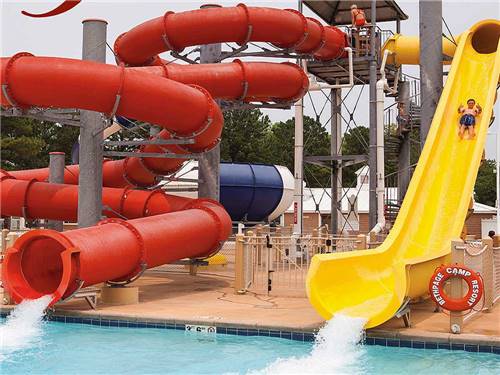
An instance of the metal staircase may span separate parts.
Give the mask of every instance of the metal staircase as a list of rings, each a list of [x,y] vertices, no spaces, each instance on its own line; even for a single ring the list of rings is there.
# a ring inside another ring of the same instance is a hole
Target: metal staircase
[[[408,121],[405,127],[400,126],[397,121],[398,111],[397,104],[392,105],[386,109],[384,117],[385,121],[385,160],[391,162],[397,162],[404,139],[415,129],[419,129],[420,126],[421,114],[419,83],[417,79],[410,79],[410,101],[408,111]],[[385,176],[385,218],[389,228],[392,226],[398,214],[402,202],[397,191],[399,170],[390,173]],[[407,79],[409,77],[402,77]]]

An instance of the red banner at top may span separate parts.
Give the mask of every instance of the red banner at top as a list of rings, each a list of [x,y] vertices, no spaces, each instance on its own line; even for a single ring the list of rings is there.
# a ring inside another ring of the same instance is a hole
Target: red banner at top
[[[41,18],[45,17],[49,17],[61,14],[73,8],[81,2],[81,0],[65,0],[64,2],[54,9],[45,13],[37,14],[30,13],[22,10],[22,14],[30,17]]]

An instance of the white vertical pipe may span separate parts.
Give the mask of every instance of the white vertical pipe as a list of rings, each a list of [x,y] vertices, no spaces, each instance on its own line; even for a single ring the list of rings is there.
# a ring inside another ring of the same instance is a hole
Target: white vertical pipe
[[[370,14],[371,28],[370,42],[369,83],[369,161],[368,159],[369,168],[369,227],[374,227],[377,223],[377,191],[376,193],[377,179],[376,173],[377,167],[377,116],[376,90],[377,80],[377,72],[378,58],[376,44],[376,22],[377,0],[371,0],[371,10]]]
[[[376,162],[377,169],[376,173],[377,179],[377,186],[376,190],[377,198],[377,224],[384,228],[385,226],[385,214],[384,210],[385,204],[385,183],[384,176],[385,178],[384,151],[384,87],[386,83],[382,78],[381,80],[377,81],[376,90],[377,120],[377,148],[376,146],[377,154],[377,164]]]
[[[300,235],[302,234],[303,225],[302,221],[303,211],[302,203],[303,199],[303,100],[301,99],[295,103],[295,113],[294,160],[294,233]]]

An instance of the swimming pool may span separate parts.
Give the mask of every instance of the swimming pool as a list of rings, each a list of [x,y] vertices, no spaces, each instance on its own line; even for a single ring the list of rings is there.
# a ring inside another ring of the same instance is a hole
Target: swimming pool
[[[208,374],[231,373],[308,373],[388,374],[396,373],[487,374],[497,373],[500,366],[500,356],[494,354],[474,353],[444,350],[423,350],[374,346],[352,345],[348,343],[334,343],[328,347],[329,353],[311,353],[313,343],[304,342],[268,337],[245,337],[233,335],[209,334],[199,334],[167,329],[103,327],[89,325],[52,322],[44,322],[36,336],[27,347],[5,354],[0,361],[0,372],[7,374],[84,374],[88,373],[123,374],[150,374],[161,373],[184,374],[204,373]]]

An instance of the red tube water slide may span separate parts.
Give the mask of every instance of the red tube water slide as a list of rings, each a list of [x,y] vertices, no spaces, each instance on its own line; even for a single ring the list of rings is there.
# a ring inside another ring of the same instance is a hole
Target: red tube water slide
[[[335,27],[322,25],[315,19],[303,16],[300,12],[292,9],[279,9],[259,7],[248,7],[242,3],[235,7],[221,8],[206,8],[179,13],[167,12],[162,16],[146,22],[119,36],[115,42],[115,52],[119,60],[131,66],[151,65],[160,53],[171,50],[176,51],[182,51],[185,47],[215,43],[234,42],[243,45],[249,42],[269,42],[281,48],[285,48],[299,53],[312,54],[315,59],[326,60],[332,60],[343,55],[347,42],[345,33]]]
[[[182,154],[203,152],[216,145],[220,138],[223,120],[221,112],[212,97],[230,100],[292,102],[303,96],[307,90],[308,80],[302,70],[294,64],[244,63],[237,60],[232,63],[189,66],[166,63],[157,56],[163,52],[202,44],[224,42],[269,42],[281,48],[327,60],[343,56],[347,44],[345,34],[333,27],[325,26],[293,10],[247,7],[241,4],[231,8],[208,8],[175,14],[171,12],[140,25],[119,37],[114,46],[121,66],[116,66],[77,60],[34,56],[24,53],[1,59],[2,106],[76,108],[111,114],[118,94],[120,99],[116,114],[155,124],[164,128],[157,137],[164,139],[177,138],[192,138],[194,143],[185,145],[143,146],[138,150],[137,157],[105,161],[103,168],[104,185],[103,200],[108,209],[105,213],[110,217],[123,215],[133,220],[108,219],[94,227],[60,233],[49,230],[34,230],[20,237],[8,251],[4,263],[4,284],[17,302],[47,294],[53,294],[52,304],[70,295],[80,287],[102,282],[127,280],[142,270],[182,258],[206,256],[217,250],[230,234],[231,221],[224,209],[217,202],[169,197],[162,193],[113,188],[127,186],[149,187],[155,185],[158,177],[175,172],[183,162]],[[37,217],[59,220],[76,220],[77,186],[46,184],[48,169],[4,173],[0,175],[2,194],[2,215]],[[77,184],[79,172],[78,166],[69,166],[65,174],[65,183]],[[177,153],[179,158],[140,158],[142,153]]]
[[[201,152],[214,146],[220,138],[223,120],[221,111],[206,90],[198,86],[190,86],[167,79],[159,79],[154,75],[110,65],[79,60],[43,57],[35,57],[25,54],[18,54],[11,58],[1,60],[2,73],[1,84],[7,87],[2,94],[2,106],[14,103],[21,107],[35,106],[40,107],[78,108],[107,113],[111,113],[117,94],[121,97],[118,114],[158,125],[168,129],[160,133],[161,138],[169,139],[173,133],[180,137],[193,137],[195,143],[184,146],[170,145],[153,148],[159,152],[167,151],[182,155],[191,152]],[[123,160],[106,162],[103,167],[103,177],[106,181],[106,186],[119,186],[132,185],[147,186],[153,184],[156,174],[168,174],[177,169],[182,163],[184,159],[150,159],[128,158]],[[74,176],[79,175],[75,166],[70,177],[74,182]],[[141,149],[145,152],[152,151],[153,146],[147,146]]]
[[[63,233],[51,230],[33,230],[20,237],[8,251],[5,259],[3,280],[5,286],[16,302],[26,299],[33,299],[45,295],[52,295],[52,304],[69,296],[79,288],[110,280],[115,281],[127,280],[140,273],[143,269],[158,266],[186,257],[194,258],[206,256],[218,250],[221,243],[227,239],[231,230],[231,221],[224,208],[217,203],[207,200],[194,200],[182,211],[125,221],[120,219],[108,219],[93,227],[69,231]]]
[[[156,124],[171,129],[160,132],[158,138],[169,139],[173,130],[180,136],[196,133],[208,123],[213,134],[201,134],[195,138],[195,145],[186,145],[189,152],[199,152],[214,145],[220,136],[222,125],[221,112],[212,99],[200,95],[199,87],[203,86],[214,97],[227,100],[266,101],[295,101],[306,93],[308,82],[304,72],[296,64],[282,63],[243,63],[238,60],[227,64],[205,64],[202,69],[198,66],[172,64],[157,66],[124,69],[125,84],[131,81],[134,85],[124,86],[117,114]],[[101,64],[75,60],[55,58],[39,58],[21,56],[12,65],[19,69],[11,72],[9,78],[15,83],[17,77],[25,77],[24,83],[38,75],[51,76],[43,84],[49,94],[41,90],[38,96],[31,90],[11,89],[11,97],[15,97],[19,103],[27,102],[40,107],[46,106],[49,101],[53,107],[74,108],[85,97],[85,102],[78,107],[110,113],[119,84],[121,68],[109,65],[108,79],[112,83],[104,85],[100,76],[95,83],[99,95],[91,95],[85,82],[95,76],[93,72]],[[106,161],[103,166],[103,184],[110,187],[133,186],[145,187],[155,185],[157,176],[175,172],[185,159],[143,158],[127,158],[119,161]],[[10,172],[18,179],[48,181],[48,168]],[[170,145],[166,146],[144,146],[139,152],[161,153],[166,151],[180,154],[188,152],[179,146]],[[79,166],[69,166],[65,173],[65,183],[78,184]],[[31,62],[37,66],[38,72],[27,77],[26,70],[33,72]],[[9,59],[1,59],[2,72],[7,69]],[[202,113],[209,113],[203,118],[192,113],[197,110]],[[6,97],[2,94],[2,105],[9,105]],[[198,142],[201,136],[207,137],[208,141]],[[153,85],[158,81],[168,84],[163,85]],[[138,111],[148,109],[147,115]],[[129,90],[135,90],[132,99]],[[158,80],[158,75],[168,79]],[[141,90],[137,91],[135,85],[141,86]],[[182,91],[176,90],[178,86],[183,87]],[[148,98],[148,103],[144,104],[144,98]],[[62,75],[65,79],[55,79]],[[101,105],[104,100],[108,106]],[[190,84],[197,85],[195,90]],[[154,86],[154,91],[147,87]],[[142,101],[138,104],[139,96]]]
[[[76,222],[78,207],[78,186],[63,184],[50,184],[33,180],[18,180],[7,172],[0,170],[0,204],[2,216],[24,217],[30,219],[44,219]],[[103,205],[103,215],[109,218],[123,218],[132,219],[168,213],[182,210],[189,205],[192,199],[173,195],[169,195],[160,190],[138,190],[127,188],[108,188],[104,187],[102,195]]]
[[[139,73],[150,72],[187,84],[195,84],[205,88],[215,97],[231,100],[258,101],[262,100],[285,101],[294,101],[303,96],[307,90],[308,82],[302,70],[293,64],[252,63],[208,64],[202,67],[171,64],[163,64],[157,55],[168,50],[178,51],[190,46],[222,42],[236,42],[242,44],[249,42],[269,42],[293,52],[312,54],[316,59],[329,60],[344,56],[344,48],[348,45],[346,35],[337,28],[322,25],[316,20],[290,9],[254,8],[241,4],[236,7],[222,8],[207,8],[179,13],[168,12],[163,16],[146,22],[119,36],[115,43],[115,52],[119,60],[129,66],[148,65],[161,65],[135,70],[137,80],[143,79]],[[117,114],[160,125],[167,128],[156,137],[169,140],[174,132],[176,136],[189,137],[205,129],[205,134],[196,135],[194,145],[181,146],[144,146],[138,151],[150,153],[172,152],[178,154],[204,151],[215,145],[220,136],[221,114],[212,101],[205,102],[200,98],[201,104],[209,107],[203,113],[206,118],[193,120],[188,129],[184,128],[178,129],[172,121],[167,124],[163,121],[150,121],[153,109],[160,110],[159,116],[171,118],[170,112],[165,113],[167,102],[160,97],[151,103],[150,98],[155,97],[153,91],[145,96],[139,91],[137,96],[125,102],[127,94],[123,90]],[[137,157],[105,162],[103,169],[103,186],[118,187],[128,185],[146,187],[156,185],[157,177],[174,173],[183,163],[185,159],[141,158]],[[82,103],[79,108],[95,110],[107,113],[111,112],[119,88],[126,88],[129,69],[114,68],[115,72],[106,78],[107,85],[103,88],[99,76],[88,81],[80,80],[85,86],[69,85],[67,74],[61,72],[65,79],[59,83],[74,92],[72,97],[84,95],[73,91],[80,87],[87,92],[86,99],[92,101],[93,90],[88,90],[90,83],[100,94],[98,109],[93,103]],[[178,99],[166,108],[183,109],[190,114],[186,116],[181,111],[176,113],[186,122],[190,120],[195,109],[187,103],[181,103],[184,95],[179,92]],[[48,169],[14,172],[15,178],[48,180]],[[65,183],[77,183],[78,167],[73,167],[65,176]],[[50,64],[44,64],[44,73],[52,87],[58,84],[58,80],[50,79],[53,73]],[[29,97],[17,99],[20,104],[40,105],[26,92]],[[147,91],[155,78],[149,77],[141,88]],[[63,108],[75,108],[61,103],[56,104],[51,97],[51,105]],[[9,105],[8,101],[2,94],[2,105]],[[129,108],[127,104],[133,101],[137,108]],[[8,62],[4,60],[2,64],[2,74]],[[144,110],[149,113],[137,113],[138,109]],[[146,98],[149,104],[143,105]],[[13,92],[12,97],[20,94]],[[85,104],[94,106],[89,109]]]

